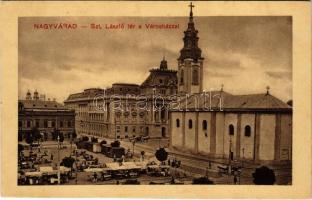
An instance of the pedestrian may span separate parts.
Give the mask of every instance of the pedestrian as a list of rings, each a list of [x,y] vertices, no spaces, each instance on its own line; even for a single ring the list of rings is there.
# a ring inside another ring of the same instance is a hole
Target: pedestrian
[[[105,180],[104,173],[102,170],[101,175],[101,180],[104,181]]]
[[[51,161],[53,161],[53,155],[52,153],[50,157]]]
[[[235,186],[237,183],[237,177],[238,176],[234,175],[234,182]]]
[[[94,178],[94,182],[97,182],[97,173],[95,171],[93,177]]]
[[[173,184],[175,184],[175,180],[173,176],[172,175],[170,183]]]
[[[171,162],[169,158],[168,161],[168,165],[170,166],[171,163],[169,162]]]

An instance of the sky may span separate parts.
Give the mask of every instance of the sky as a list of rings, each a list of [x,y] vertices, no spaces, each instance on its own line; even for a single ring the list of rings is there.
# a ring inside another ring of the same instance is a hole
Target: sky
[[[87,88],[95,87],[106,88],[117,82],[141,84],[147,77],[151,68],[158,67],[164,55],[168,63],[168,68],[177,70],[177,60],[180,51],[183,46],[183,32],[187,28],[188,17],[21,17],[19,21],[18,43],[19,75],[19,98],[23,100],[28,89],[33,93],[36,88],[40,94],[46,94],[46,97],[62,102],[71,94],[80,92]],[[233,17],[220,16],[198,17],[194,16],[195,27],[198,31],[199,43],[204,59],[204,90],[219,90],[223,83],[225,91],[234,94],[246,94],[265,93],[268,85],[271,94],[286,102],[292,98],[292,17],[249,16]],[[76,23],[79,27],[73,30],[65,29],[35,29],[33,24],[58,24],[60,23]],[[121,24],[131,23],[144,25],[142,29],[121,29],[113,30],[104,28],[105,24]],[[179,29],[145,29],[144,24],[179,24]],[[103,29],[89,29],[90,23],[101,24]],[[80,26],[88,26],[88,28],[80,28]]]

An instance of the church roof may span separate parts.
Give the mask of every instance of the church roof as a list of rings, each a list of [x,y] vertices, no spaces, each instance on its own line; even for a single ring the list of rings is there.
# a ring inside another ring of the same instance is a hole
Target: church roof
[[[115,86],[113,85],[127,86],[139,87],[139,85],[138,84],[128,83],[114,83],[111,85]]]
[[[180,102],[180,109],[185,110],[207,110],[211,109],[213,110],[234,111],[291,111],[292,109],[291,107],[279,99],[270,94],[265,93],[263,94],[234,95],[223,91],[211,91],[213,92],[200,93],[188,96],[184,98]],[[173,107],[173,110],[177,110],[177,107]]]

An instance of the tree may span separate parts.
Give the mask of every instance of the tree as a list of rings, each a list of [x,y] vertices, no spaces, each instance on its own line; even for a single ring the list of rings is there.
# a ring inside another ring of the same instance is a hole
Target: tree
[[[75,163],[75,159],[71,157],[64,157],[62,160],[61,165],[65,166],[66,167],[71,169],[71,174],[72,172],[73,164]]]
[[[82,139],[82,141],[89,141],[89,138],[87,136],[83,136]]]
[[[253,178],[253,180],[254,184],[259,185],[273,185],[275,183],[276,179],[275,174],[273,170],[265,166],[261,166],[261,167],[256,169],[254,173],[252,174]]]
[[[19,157],[21,153],[24,149],[24,146],[22,144],[18,144],[18,153]]]
[[[44,132],[44,140],[47,141],[48,139],[48,133],[46,132]]]
[[[192,181],[192,184],[213,184],[213,181],[210,180],[206,177],[202,177],[198,178],[194,178]]]
[[[23,135],[22,131],[18,131],[18,141],[22,141],[23,139]]]
[[[55,128],[54,129],[52,132],[52,140],[57,140],[57,137],[59,133],[59,130]]]
[[[120,142],[117,140],[115,140],[115,141],[111,143],[111,147],[120,147]]]
[[[26,138],[25,139],[26,143],[27,143],[32,147],[33,142],[34,142],[33,134],[34,133],[30,132],[26,134]]]
[[[72,169],[73,165],[75,161],[75,159],[71,157],[64,157],[62,161],[62,165],[64,166]]]
[[[75,130],[72,132],[72,139],[76,139],[77,138],[77,134]]]
[[[92,137],[91,140],[92,143],[98,143],[98,139],[94,137]]]
[[[64,136],[63,132],[59,132],[58,137],[59,135],[59,141],[62,143],[64,140]]]
[[[144,159],[145,151],[141,151],[141,157],[143,161]]]
[[[41,135],[39,129],[37,127],[33,127],[31,131],[32,132],[33,140],[33,141],[37,141],[39,143],[40,138],[41,140]]]
[[[165,161],[166,159],[167,161],[168,154],[164,148],[160,148],[156,151],[155,155],[158,161],[159,160],[161,162]]]

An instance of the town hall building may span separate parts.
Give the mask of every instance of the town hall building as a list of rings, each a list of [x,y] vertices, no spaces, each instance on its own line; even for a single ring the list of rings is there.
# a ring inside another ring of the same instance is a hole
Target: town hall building
[[[167,62],[164,57],[160,63],[159,67],[151,69],[148,77],[140,85],[127,83],[114,83],[111,87],[106,89],[96,88],[92,88],[86,89],[82,92],[70,95],[64,102],[65,106],[75,110],[76,115],[75,122],[75,127],[78,135],[83,135],[95,137],[105,137],[119,139],[127,138],[131,137],[144,136],[152,138],[169,138],[169,120],[168,109],[170,101],[169,96],[177,94],[177,71],[168,69]]]

